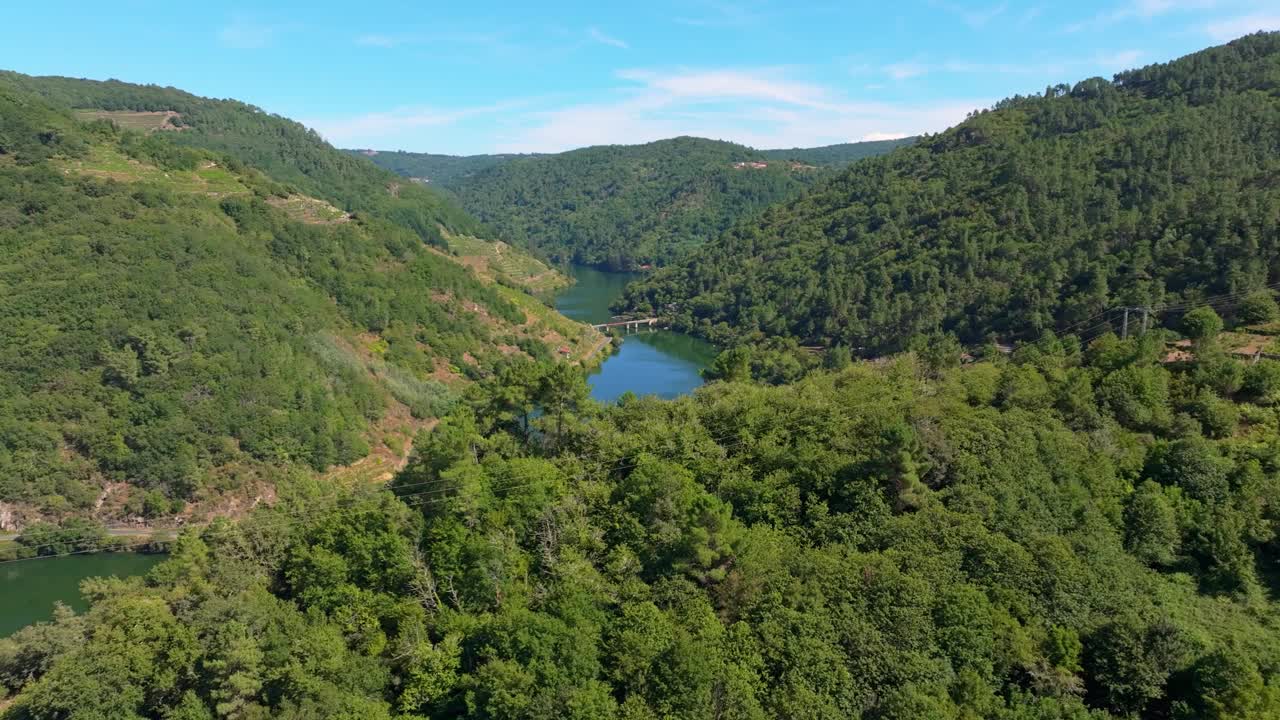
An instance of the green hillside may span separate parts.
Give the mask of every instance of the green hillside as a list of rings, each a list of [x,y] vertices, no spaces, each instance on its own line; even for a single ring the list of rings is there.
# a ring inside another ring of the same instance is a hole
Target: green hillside
[[[866,158],[878,156],[900,147],[911,145],[920,139],[916,137],[906,137],[901,139],[866,141],[808,148],[774,149],[761,151],[770,160],[787,160],[824,167],[842,167]]]
[[[378,166],[402,176],[422,180],[438,186],[451,186],[476,173],[515,160],[539,156],[539,154],[492,154],[465,156],[397,151],[381,151],[347,150],[346,152],[367,158]]]
[[[82,123],[70,105],[146,110],[152,107],[128,94],[176,96],[172,90],[1,75],[0,88],[0,319],[0,501],[32,514],[171,515],[189,502],[269,495],[276,479],[374,458],[388,477],[415,431],[452,407],[466,381],[488,375],[512,354],[550,357],[548,346],[595,344],[591,331],[557,316],[519,289],[527,276],[553,282],[532,258],[491,269],[482,278],[467,268],[468,247],[450,247],[451,230],[480,231],[465,213],[423,190],[401,187],[392,175],[333,150],[288,122],[236,104],[195,99],[173,105],[188,129],[143,134],[119,129],[106,118]],[[265,157],[265,172],[249,163]]]
[[[665,263],[719,234],[735,221],[754,214],[769,205],[796,197],[827,174],[826,166],[842,165],[860,158],[883,153],[907,141],[860,143],[812,149],[758,151],[741,145],[698,138],[685,137],[632,146],[599,146],[544,156],[481,156],[453,159],[460,164],[443,177],[442,157],[380,152],[369,159],[406,176],[429,177],[454,192],[465,208],[494,228],[500,236],[556,261],[629,269],[652,263]]]
[[[546,368],[521,368],[486,384],[442,421],[395,483],[396,497],[314,495],[260,509],[244,523],[191,530],[147,579],[89,581],[83,586],[92,608],[0,638],[0,687],[14,694],[4,718],[249,718],[613,718],[1118,720],[1269,719],[1280,713],[1280,638],[1275,561],[1280,502],[1276,448],[1280,366],[1267,360],[1247,370],[1248,386],[1233,403],[1210,388],[1221,353],[1201,336],[1194,361],[1172,372],[1155,361],[1161,344],[1154,333],[1139,341],[1109,337],[1086,353],[1052,340],[1026,348],[1013,359],[949,370],[904,358],[879,368],[864,364],[775,389],[725,382],[673,402],[631,399],[607,408],[586,401],[583,380]],[[556,404],[528,430],[520,418],[532,399]]]
[[[440,244],[439,227],[483,235],[472,217],[440,193],[400,179],[360,157],[337,151],[311,130],[298,123],[237,101],[203,98],[173,88],[108,81],[96,81],[58,77],[31,77],[1,71],[0,82],[40,97],[57,107],[76,109],[88,116],[119,113],[123,123],[133,122],[140,112],[173,113],[168,122],[175,129],[161,134],[167,143],[210,150],[257,169],[303,193],[328,201],[344,210],[373,214],[414,230],[426,241]]]
[[[1252,290],[1280,279],[1280,124],[1280,34],[1257,34],[1165,64],[1046,89],[1042,95],[1010,98],[954,128],[883,157],[864,161],[808,195],[770,210],[758,221],[744,222],[678,265],[664,270],[631,291],[626,304],[642,312],[670,312],[681,326],[720,340],[763,335],[790,335],[807,344],[845,344],[871,354],[902,348],[915,336],[951,331],[967,342],[981,342],[991,335],[1025,337],[1082,323],[1115,306],[1176,306],[1199,298]]]

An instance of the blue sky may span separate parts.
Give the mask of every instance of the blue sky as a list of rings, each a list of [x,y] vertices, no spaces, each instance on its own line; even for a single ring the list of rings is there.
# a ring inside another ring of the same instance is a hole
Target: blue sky
[[[71,2],[50,0],[8,6],[0,67],[32,74],[55,74],[173,85],[203,95],[241,99],[313,126],[335,145],[450,153],[553,151],[600,143],[637,143],[686,133],[766,147],[808,146],[938,131],[1002,97],[1166,60],[1260,29],[1280,29],[1280,0],[1079,0],[1075,2],[903,0],[888,3],[749,0],[652,0],[620,3],[588,2],[388,1],[340,2]]]

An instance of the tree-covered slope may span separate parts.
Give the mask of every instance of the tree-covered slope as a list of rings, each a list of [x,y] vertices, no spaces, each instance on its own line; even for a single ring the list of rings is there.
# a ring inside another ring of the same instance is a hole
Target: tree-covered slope
[[[367,158],[377,165],[404,177],[417,179],[436,185],[448,187],[476,173],[514,160],[541,156],[537,154],[490,154],[465,156],[397,151],[347,150],[346,152]]]
[[[586,330],[543,309],[492,268],[482,280],[446,250],[427,245],[403,210],[432,225],[427,235],[447,245],[437,208],[404,194],[381,206],[368,185],[367,210],[352,214],[298,190],[300,185],[323,190],[327,181],[289,172],[304,159],[281,154],[283,182],[225,153],[190,147],[195,130],[145,134],[120,131],[107,121],[80,122],[70,109],[26,90],[37,81],[0,76],[0,352],[0,501],[48,514],[87,512],[167,515],[188,500],[210,499],[223,492],[261,493],[292,468],[317,471],[360,459],[383,444],[402,444],[425,419],[447,412],[465,378],[482,377],[510,352],[549,357],[546,344]],[[257,139],[247,129],[236,144],[269,146],[270,134]],[[384,173],[366,164],[352,166],[361,177],[378,178]],[[343,157],[331,148],[317,158]],[[458,227],[475,227],[464,215]]]
[[[312,496],[261,509],[247,523],[192,530],[145,580],[86,582],[91,609],[0,639],[0,687],[14,694],[4,720],[54,718],[581,718],[961,720],[1270,719],[1280,714],[1280,617],[1275,600],[1280,498],[1276,403],[1280,368],[1267,360],[1244,371],[1248,388],[1230,400],[1220,353],[1202,336],[1191,365],[1171,371],[1158,364],[1159,337],[1106,338],[1082,355],[1074,343],[1043,342],[1005,360],[942,371],[904,359],[879,367],[861,365],[775,389],[721,382],[674,402],[629,399],[608,408],[586,401],[583,378],[554,367],[514,367],[444,419],[394,485],[398,498]],[[524,422],[534,402],[549,409],[528,431]]]
[[[1011,98],[953,128],[883,157],[864,161],[802,198],[770,210],[759,220],[739,225],[676,266],[665,269],[630,291],[626,304],[641,312],[671,313],[679,325],[718,339],[766,334],[792,336],[808,343],[844,344],[875,353],[902,347],[915,335],[949,330],[967,341],[1063,328],[1115,306],[1170,305],[1204,296],[1246,291],[1280,278],[1280,34],[1258,34],[1172,62],[1047,90],[1042,96]]]
[[[896,148],[909,145],[918,141],[918,137],[907,137],[898,139],[865,141],[809,148],[773,149],[761,151],[769,160],[789,160],[811,165],[829,167],[843,167],[863,159],[884,154]]]
[[[737,220],[798,195],[828,172],[786,150],[763,152],[736,144],[690,137],[683,137],[634,146],[596,146],[553,155],[518,157],[466,175],[457,175],[446,183],[466,209],[493,227],[502,238],[524,245],[553,260],[628,269],[647,263],[664,263],[720,233]],[[384,167],[401,168],[399,153],[380,153],[370,159]],[[875,155],[891,148],[887,144],[876,144],[866,151]]]
[[[172,112],[177,114],[170,122],[178,129],[162,133],[168,142],[211,150],[258,169],[304,193],[329,201],[344,210],[373,214],[411,228],[429,242],[439,242],[439,227],[483,236],[474,219],[441,193],[402,180],[392,173],[378,168],[363,158],[339,151],[301,124],[238,101],[203,98],[174,88],[127,83],[115,80],[99,81],[59,77],[34,77],[0,71],[0,79],[17,88],[42,97],[55,106],[83,110]]]

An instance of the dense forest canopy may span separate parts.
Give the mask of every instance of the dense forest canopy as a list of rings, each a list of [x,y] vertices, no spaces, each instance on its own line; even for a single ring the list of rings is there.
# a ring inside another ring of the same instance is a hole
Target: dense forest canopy
[[[481,171],[519,159],[545,157],[550,154],[528,153],[487,154],[463,156],[402,151],[382,151],[367,149],[352,149],[345,152],[368,158],[375,164],[399,175],[446,187],[457,185],[464,179]],[[759,151],[760,155],[769,160],[794,161],[822,167],[841,167],[861,159],[882,154],[897,147],[914,143],[919,138],[907,137],[899,139],[856,142],[809,148],[772,149]]]
[[[865,141],[809,148],[774,149],[760,151],[769,160],[789,160],[817,166],[832,167],[843,167],[859,160],[884,154],[896,148],[909,145],[918,141],[918,137],[906,137],[898,139]]]
[[[339,496],[324,487],[284,498],[245,523],[191,531],[145,580],[87,582],[92,608],[0,639],[0,685],[15,694],[5,719],[128,717],[185,718],[809,718],[1050,720],[1272,718],[1280,714],[1280,618],[1275,601],[1280,498],[1280,365],[1267,360],[1248,368],[1234,390],[1224,381],[1243,370],[1200,334],[1192,362],[1172,369],[1159,364],[1161,333],[1123,340],[1108,334],[1082,354],[1074,340],[1045,339],[1003,359],[955,368],[956,355],[823,372],[782,388],[723,381],[675,402],[630,398],[605,408],[586,399],[584,378],[567,365],[513,364],[480,385],[419,444],[416,459],[394,480],[395,497]]]
[[[385,442],[403,444],[424,420],[447,412],[463,379],[486,375],[508,351],[548,358],[545,323],[531,322],[526,309],[542,307],[532,297],[481,279],[445,252],[445,232],[479,227],[460,210],[395,185],[395,176],[331,149],[292,124],[238,104],[194,99],[174,91],[126,85],[0,75],[0,319],[0,500],[53,516],[94,511],[164,516],[222,491],[269,492],[271,476],[352,463]],[[205,128],[149,134],[120,130],[107,121],[80,122],[69,105],[148,109],[175,100],[185,122],[210,124]],[[104,491],[124,482],[137,491],[115,495],[124,506],[103,508]],[[298,192],[304,188],[363,209],[353,213]],[[245,163],[273,153],[281,159],[262,170]]]
[[[1039,96],[1011,98],[949,130],[882,157],[864,161],[797,200],[768,209],[761,219],[741,223],[696,253],[631,289],[624,306],[642,313],[669,313],[680,326],[718,340],[786,335],[810,344],[842,344],[871,354],[905,348],[914,336],[952,332],[967,342],[980,342],[992,335],[1034,337],[1042,330],[1064,328],[1116,306],[1168,306],[1227,293],[1242,293],[1280,279],[1280,64],[1280,33],[1252,35],[1166,64],[1051,88]]]
[[[604,266],[614,270],[631,269],[644,264],[668,262],[767,206],[795,197],[829,173],[828,169],[889,151],[914,139],[845,144],[821,148],[759,151],[732,143],[683,136],[641,145],[591,147],[553,155],[456,158],[446,165],[441,156],[383,153],[369,157],[374,163],[412,177],[429,178],[453,191],[465,208],[492,226],[503,239],[519,243],[555,261]]]
[[[476,173],[514,160],[542,156],[538,154],[493,154],[462,156],[401,151],[347,150],[346,152],[366,157],[378,166],[402,176],[421,180],[436,185],[448,187]]]

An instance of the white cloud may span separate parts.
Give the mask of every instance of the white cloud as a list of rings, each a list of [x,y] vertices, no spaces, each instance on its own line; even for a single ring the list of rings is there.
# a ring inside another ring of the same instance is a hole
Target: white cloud
[[[459,151],[464,141],[469,152],[556,152],[589,145],[641,143],[683,135],[723,139],[763,148],[819,146],[865,139],[886,139],[942,130],[963,120],[970,111],[991,105],[986,99],[940,101],[935,103],[892,103],[852,97],[835,88],[806,81],[781,68],[711,68],[707,69],[634,69],[617,72],[618,85],[592,101],[566,105],[563,97],[531,97],[465,108],[410,107],[349,117],[313,118],[306,122],[334,144],[347,147],[400,148],[430,151]]]
[[[908,135],[900,133],[871,132],[863,136],[860,140],[867,142],[875,141],[896,140],[908,137]]]
[[[351,117],[307,120],[303,123],[313,128],[327,140],[338,146],[346,146],[354,143],[370,145],[375,144],[377,138],[394,136],[410,130],[454,125],[462,120],[475,117],[508,112],[524,105],[525,101],[517,100],[483,106],[455,109],[421,108],[403,108],[387,112],[373,112]]]
[[[1042,15],[1045,9],[1045,5],[1035,5],[1024,11],[1016,23],[1019,28],[1025,27],[1033,22]]]
[[[402,44],[405,40],[403,38],[379,34],[365,34],[356,37],[355,44],[363,46],[385,48],[392,48]]]
[[[1280,29],[1280,14],[1254,14],[1246,16],[1227,19],[1209,23],[1204,29],[1207,34],[1216,41],[1228,41],[1258,31],[1270,31]]]
[[[1211,9],[1221,4],[1223,0],[1131,0],[1115,8],[1098,14],[1091,19],[1066,26],[1066,31],[1072,33],[1090,29],[1100,29],[1114,25],[1123,21],[1135,19],[1148,20],[1171,13],[1195,11]]]
[[[690,71],[667,74],[642,70],[624,70],[617,73],[620,78],[643,84],[650,89],[664,92],[678,98],[699,98],[709,100],[740,99],[764,100],[811,107],[822,107],[829,103],[825,89],[815,85],[785,80],[777,71],[768,70],[746,71],[730,70]]]
[[[1137,62],[1143,55],[1142,51],[1131,49],[1116,52],[1096,54],[1094,60],[1097,65],[1104,68],[1115,70],[1124,70],[1133,68]]]
[[[924,64],[913,62],[902,62],[884,66],[885,73],[896,80],[902,80],[923,75],[929,72],[930,68]]]
[[[597,28],[593,27],[588,29],[588,34],[590,38],[599,43],[623,49],[629,49],[630,45],[626,42],[622,40],[604,33]]]
[[[679,16],[673,18],[675,23],[697,27],[710,27],[721,28],[750,26],[759,24],[764,18],[763,14],[756,10],[754,3],[738,2],[721,2],[714,0],[704,0],[690,3],[691,9],[703,11],[699,15]]]
[[[530,125],[503,136],[495,152],[555,152],[586,145],[642,143],[683,134],[729,140],[757,147],[817,146],[867,138],[890,138],[942,130],[962,120],[972,110],[990,105],[985,101],[953,101],[934,104],[899,104],[850,100],[829,88],[789,79],[776,69],[666,72],[631,70],[619,73],[620,78],[637,83],[639,87],[619,89],[618,98],[611,102],[587,103],[533,114]]]
[[[1220,4],[1219,0],[1135,0],[1131,7],[1131,13],[1143,17],[1152,17],[1171,12],[1207,9],[1212,8]]]
[[[955,4],[935,0],[932,4],[961,18],[964,23],[975,30],[983,28],[996,18],[1008,11],[1008,2],[1001,2],[995,5],[982,7],[974,7],[970,4]]]
[[[1003,14],[1008,9],[1008,3],[1006,2],[998,5],[987,8],[970,11],[963,14],[962,17],[967,24],[974,28],[981,28],[986,26],[990,21]]]
[[[1099,52],[1090,57],[1080,57],[1069,59],[1029,60],[1015,63],[981,62],[962,60],[953,60],[937,63],[907,62],[887,66],[883,69],[888,76],[899,80],[934,73],[1027,76],[1038,76],[1046,80],[1095,71],[1115,72],[1133,67],[1144,53],[1138,50],[1128,49],[1114,52]]]
[[[236,49],[256,49],[268,46],[274,39],[281,28],[279,26],[252,21],[247,19],[239,18],[221,28],[217,34],[218,41],[223,46]]]

